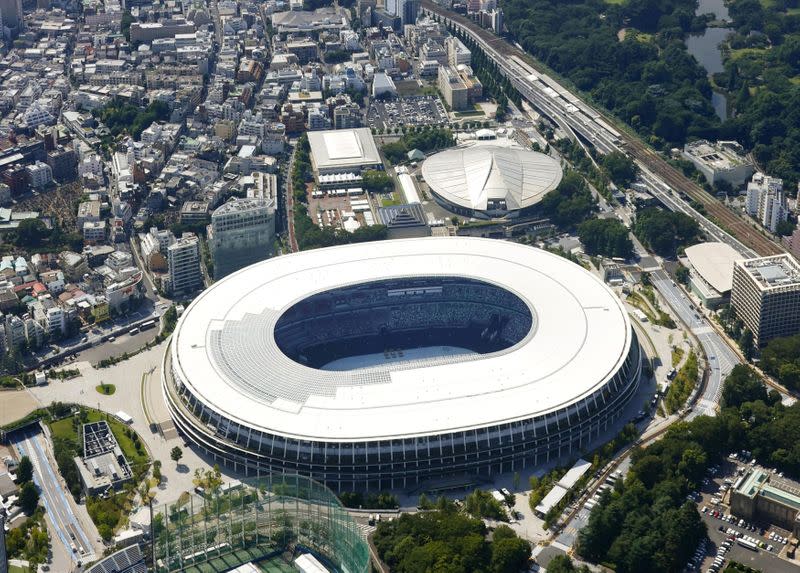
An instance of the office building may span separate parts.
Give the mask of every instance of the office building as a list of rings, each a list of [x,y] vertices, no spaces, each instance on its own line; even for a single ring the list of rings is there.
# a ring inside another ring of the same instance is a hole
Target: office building
[[[445,45],[447,52],[449,66],[456,67],[462,64],[467,65],[471,65],[471,52],[458,38],[451,36],[445,40]]]
[[[775,233],[780,223],[787,220],[789,211],[783,189],[783,180],[756,172],[747,187],[746,202],[746,211],[750,216],[755,218],[766,228]]]
[[[203,281],[201,266],[200,245],[199,238],[192,233],[184,233],[181,238],[167,248],[168,272],[168,290],[174,294],[188,294],[202,287]]]
[[[275,199],[257,198],[238,199],[234,198],[212,212],[211,223],[208,227],[208,243],[214,266],[214,278],[218,280],[240,269],[268,258],[273,253],[275,229]]]
[[[504,23],[504,14],[502,8],[498,7],[490,12],[491,18],[491,23],[493,32],[498,35],[502,35]]]
[[[734,266],[731,302],[738,316],[753,334],[755,345],[762,346],[773,338],[791,336],[800,333],[800,265],[791,255],[783,254],[774,256],[735,261]]]
[[[13,39],[17,37],[24,27],[22,0],[0,0],[0,16],[2,19],[3,36],[7,39]]]
[[[467,87],[463,81],[455,68],[448,66],[440,66],[438,70],[438,84],[439,90],[448,106],[454,111],[465,110],[468,106],[469,100]]]
[[[754,173],[754,167],[741,145],[734,141],[726,141],[710,142],[706,140],[698,140],[685,145],[682,156],[689,161],[693,163],[711,185],[723,181],[735,187],[742,185]]]
[[[750,522],[765,522],[776,525],[791,532],[797,538],[800,534],[800,484],[772,474],[764,469],[757,467],[748,470],[746,474],[737,481],[731,493],[731,513]]]

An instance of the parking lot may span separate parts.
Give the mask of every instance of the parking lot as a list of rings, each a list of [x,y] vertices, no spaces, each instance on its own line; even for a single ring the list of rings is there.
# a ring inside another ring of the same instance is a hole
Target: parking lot
[[[711,572],[722,571],[727,563],[732,560],[763,571],[800,572],[800,565],[794,561],[794,543],[789,532],[768,523],[749,522],[739,516],[732,515],[730,511],[730,491],[739,477],[755,464],[748,452],[733,454],[723,463],[710,469],[699,492],[689,498],[697,502],[703,519],[708,527],[708,542],[699,548],[690,565],[692,570]]]
[[[449,124],[448,115],[441,101],[438,96],[411,96],[385,102],[379,101],[372,101],[367,116],[368,127],[385,128],[400,126],[443,125]]]

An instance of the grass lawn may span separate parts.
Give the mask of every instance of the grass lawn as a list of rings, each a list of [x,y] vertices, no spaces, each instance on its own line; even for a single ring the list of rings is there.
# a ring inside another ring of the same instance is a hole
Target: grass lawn
[[[87,422],[94,422],[102,420],[106,420],[109,424],[116,440],[131,465],[135,466],[147,463],[149,460],[147,455],[143,450],[140,455],[137,451],[131,438],[126,435],[127,426],[110,416],[96,410],[87,409],[88,418]],[[72,423],[72,416],[49,424],[54,437],[61,437],[73,440],[76,443],[80,444],[82,439],[73,428]]]
[[[381,206],[386,207],[393,206],[402,204],[402,202],[394,197],[394,194],[381,198]]]
[[[606,0],[604,1],[608,4],[615,5],[619,5],[623,4],[626,0]]]
[[[742,48],[740,49],[733,49],[729,51],[730,57],[732,60],[737,61],[743,58],[754,59],[754,60],[759,59],[764,56],[767,50],[764,48]]]
[[[680,362],[683,356],[685,351],[682,347],[672,346],[672,354],[671,359],[673,368],[677,366]]]
[[[456,117],[469,117],[484,116],[484,114],[482,110],[476,110],[471,110],[459,112],[455,112]]]
[[[101,394],[106,395],[112,395],[115,393],[116,389],[115,385],[111,384],[105,384],[103,385],[99,385],[95,387],[96,391]]]
[[[16,565],[9,565],[8,568],[8,572],[11,573],[28,573],[28,569],[23,568]]]

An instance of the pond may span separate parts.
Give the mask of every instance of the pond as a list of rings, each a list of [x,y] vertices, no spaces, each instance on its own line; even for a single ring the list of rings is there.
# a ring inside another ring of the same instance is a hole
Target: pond
[[[687,39],[687,49],[707,71],[709,75],[724,71],[722,56],[720,45],[733,30],[729,28],[709,27],[701,34],[689,35]],[[716,20],[729,20],[729,14],[723,0],[700,0],[695,14],[699,15],[712,13]],[[724,121],[727,117],[727,101],[724,93],[712,92],[712,104],[718,116]]]

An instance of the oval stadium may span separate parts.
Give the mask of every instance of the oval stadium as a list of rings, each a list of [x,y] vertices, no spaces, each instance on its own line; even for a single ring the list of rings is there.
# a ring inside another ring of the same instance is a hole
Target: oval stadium
[[[641,365],[640,350],[623,305],[601,280],[563,257],[515,243],[487,239],[438,237],[364,243],[303,252],[270,259],[230,275],[202,293],[182,315],[164,357],[162,387],[178,431],[217,461],[245,474],[294,473],[310,476],[340,491],[403,489],[434,480],[493,475],[531,468],[557,458],[579,454],[617,418],[637,388]]]
[[[422,165],[421,172],[436,201],[446,209],[460,215],[479,218],[506,218],[515,217],[538,204],[547,193],[555,189],[561,181],[563,173],[558,161],[547,155],[518,147],[505,147],[497,145],[476,145],[449,149],[438,153],[426,159]]]

